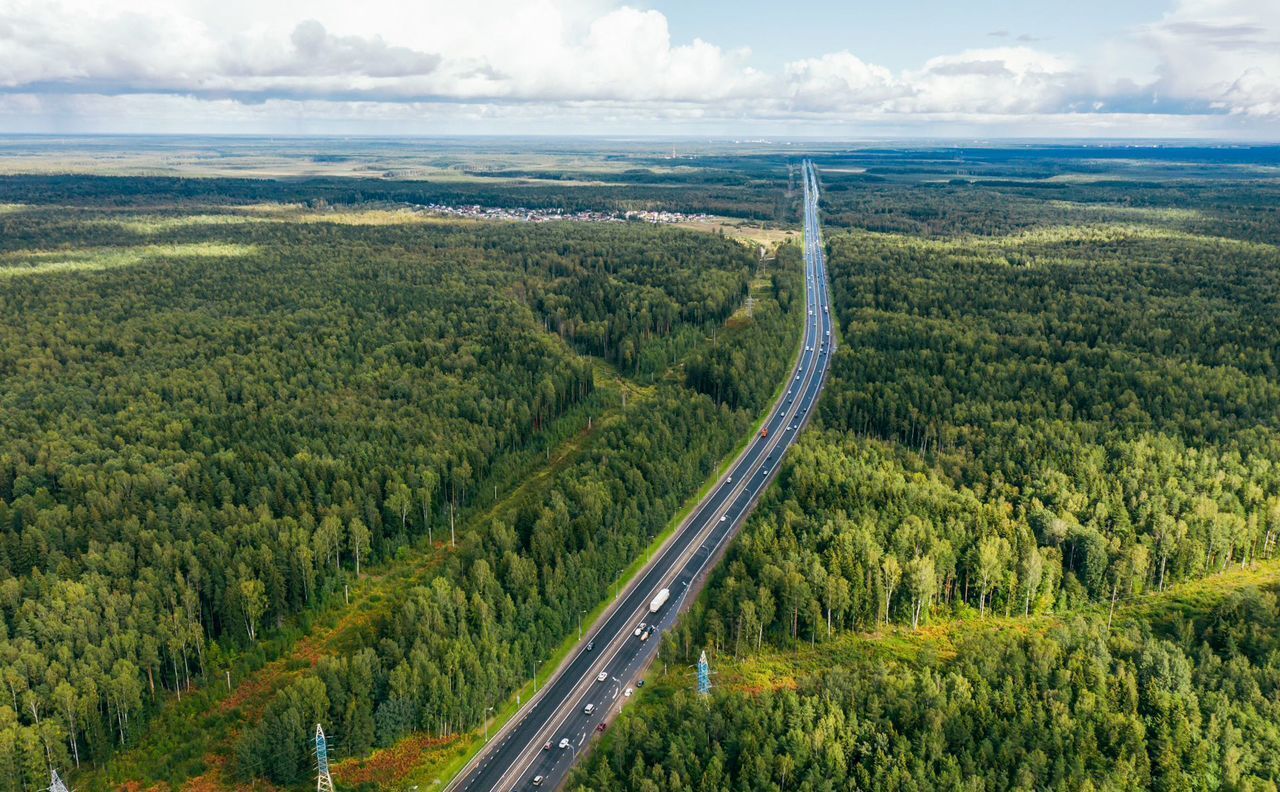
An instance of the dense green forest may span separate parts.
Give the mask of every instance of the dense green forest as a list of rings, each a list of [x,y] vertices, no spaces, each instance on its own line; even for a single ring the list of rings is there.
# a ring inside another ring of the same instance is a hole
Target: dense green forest
[[[1176,611],[1167,619],[1109,629],[1105,612],[1029,630],[973,630],[961,636],[948,654],[921,650],[904,658],[885,652],[823,669],[789,684],[761,691],[715,690],[707,701],[674,681],[616,721],[606,741],[572,777],[569,789],[662,791],[898,789],[902,790],[1111,789],[1274,789],[1280,770],[1280,606],[1275,586],[1237,590],[1207,610]]]
[[[317,178],[283,180],[128,176],[0,175],[0,203],[154,207],[182,202],[197,204],[241,204],[267,201],[349,205],[376,202],[465,205],[509,206],[568,211],[611,211],[659,209],[692,213],[705,213],[787,223],[795,219],[794,199],[786,191],[786,169],[782,166],[768,181],[739,184],[690,183],[683,179],[677,185],[659,186],[624,178],[611,185],[566,187],[550,182],[519,183],[498,179],[475,182],[394,181],[381,179]]]
[[[293,614],[331,599],[366,565],[420,539],[457,549],[433,586],[411,596],[377,645],[318,671],[343,736],[342,752],[358,752],[412,730],[466,729],[481,715],[476,703],[520,677],[526,659],[567,632],[567,601],[588,606],[600,598],[610,568],[621,568],[733,442],[749,417],[667,383],[602,438],[545,502],[534,503],[479,537],[453,535],[457,516],[484,504],[488,482],[506,482],[569,411],[599,411],[597,362],[575,350],[601,355],[650,381],[739,307],[759,264],[753,251],[720,237],[646,226],[473,224],[342,225],[330,223],[176,222],[142,230],[114,212],[62,209],[0,214],[0,378],[0,632],[6,699],[0,707],[0,789],[21,789],[47,781],[47,765],[92,767],[145,732],[146,715],[170,692],[196,686],[239,647],[249,647]],[[240,772],[286,779],[276,745],[254,745],[252,731],[241,751]],[[755,342],[784,345],[791,327],[774,301],[748,329]],[[450,688],[446,662],[474,665],[481,654],[508,658],[474,677],[471,691]],[[346,711],[359,685],[374,685],[370,713]]]
[[[1103,226],[1032,232],[996,239],[922,240],[862,233],[839,236],[830,243],[833,289],[844,342],[833,361],[833,380],[819,408],[820,423],[791,454],[756,521],[731,551],[718,580],[682,627],[689,647],[704,639],[735,654],[768,639],[785,643],[888,620],[913,624],[946,614],[1033,612],[1128,597],[1274,554],[1280,541],[1280,328],[1272,319],[1280,297],[1280,254],[1271,246],[1132,227]]]

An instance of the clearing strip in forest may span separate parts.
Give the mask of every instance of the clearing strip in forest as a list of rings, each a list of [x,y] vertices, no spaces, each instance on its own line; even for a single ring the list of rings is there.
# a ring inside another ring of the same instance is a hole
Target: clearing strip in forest
[[[948,619],[913,631],[907,626],[893,626],[870,632],[849,633],[830,640],[784,649],[768,647],[736,660],[725,653],[716,663],[718,685],[726,689],[753,694],[771,690],[795,688],[799,681],[834,667],[852,667],[917,662],[926,655],[945,660],[955,655],[957,643],[966,637],[1014,632],[1023,634],[1047,631],[1072,617],[1084,615],[1106,619],[1108,603],[1096,603],[1080,609],[1029,616]],[[1280,559],[1273,559],[1242,567],[1235,567],[1211,576],[1171,586],[1163,591],[1150,592],[1117,605],[1112,622],[1113,630],[1137,623],[1158,625],[1172,621],[1174,616],[1208,612],[1232,593],[1245,588],[1273,586],[1280,582]],[[687,674],[681,671],[677,683],[688,686]]]
[[[429,548],[424,541],[367,570],[361,579],[352,585],[347,603],[338,597],[315,613],[300,614],[298,622],[243,654],[232,663],[233,687],[229,692],[224,681],[211,675],[208,685],[168,701],[156,715],[143,740],[134,747],[111,758],[104,776],[86,777],[80,785],[87,789],[113,789],[113,783],[129,779],[203,774],[192,782],[218,788],[230,786],[222,777],[222,769],[229,759],[238,725],[255,720],[278,690],[323,659],[358,645],[413,587],[430,581],[451,549],[446,537],[438,537]],[[598,409],[592,417],[571,414],[562,419],[582,424],[582,428],[547,450],[547,460],[519,478],[518,482],[487,509],[468,515],[458,530],[460,544],[474,534],[470,526],[480,525],[570,464],[603,429],[622,417],[621,398],[612,394],[626,392],[628,405],[645,401],[652,391],[618,378],[604,363],[597,363],[596,389],[602,397],[575,410]],[[158,771],[160,762],[173,769],[170,774]]]

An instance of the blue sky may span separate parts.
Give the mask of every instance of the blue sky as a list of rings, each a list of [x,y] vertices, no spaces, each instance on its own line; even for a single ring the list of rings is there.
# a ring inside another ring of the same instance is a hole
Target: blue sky
[[[726,13],[726,4],[701,2],[652,2],[643,5],[661,11],[668,19],[674,39],[687,41],[714,31],[716,43],[726,47],[750,47],[764,66],[775,67],[813,54],[847,49],[867,60],[896,69],[911,68],[936,55],[1017,40],[1019,36],[1031,36],[1036,44],[1078,52],[1088,51],[1109,38],[1118,37],[1139,26],[1157,20],[1171,4],[1150,0],[1074,0],[1065,3],[1048,0],[903,0],[895,2],[823,2],[801,3],[742,0]],[[799,25],[797,11],[815,22],[803,31]]]
[[[643,134],[720,136],[925,137],[1160,137],[1280,140],[1280,0],[1024,0],[900,0],[896,2],[702,2],[590,0],[361,0],[0,0],[0,132],[132,132],[375,134]]]

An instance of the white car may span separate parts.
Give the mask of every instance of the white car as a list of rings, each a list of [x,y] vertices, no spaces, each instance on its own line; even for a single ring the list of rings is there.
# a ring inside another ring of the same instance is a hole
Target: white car
[[[540,775],[535,775],[532,780],[532,786],[541,786],[544,781],[544,776]]]
[[[634,691],[632,687],[627,687],[624,692],[624,697],[631,697]]]
[[[562,738],[558,745],[560,749],[565,749],[569,747],[570,743],[569,738]]]
[[[639,636],[643,632],[647,625],[644,623],[640,623],[633,633],[633,636]]]
[[[608,678],[608,671],[601,671],[597,677],[597,682],[605,682]]]
[[[595,707],[594,703],[587,703],[583,709],[583,714],[590,716],[594,711]]]
[[[720,522],[722,522],[726,521],[727,517],[726,515],[722,515],[720,519]]]

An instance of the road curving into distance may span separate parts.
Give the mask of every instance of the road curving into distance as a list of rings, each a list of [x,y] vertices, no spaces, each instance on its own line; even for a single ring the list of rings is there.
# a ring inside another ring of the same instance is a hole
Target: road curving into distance
[[[481,792],[558,788],[600,725],[608,723],[630,700],[628,693],[657,652],[662,634],[691,601],[686,595],[699,587],[727,544],[745,521],[765,487],[775,478],[780,459],[809,419],[825,382],[835,341],[829,310],[829,290],[818,216],[816,174],[811,162],[804,162],[804,241],[807,314],[805,324],[804,349],[783,393],[772,407],[761,434],[755,438],[636,578],[598,619],[546,684],[490,741],[446,788],[450,792]],[[649,607],[664,587],[671,593],[655,614]],[[649,629],[646,641],[638,635],[641,622]]]

